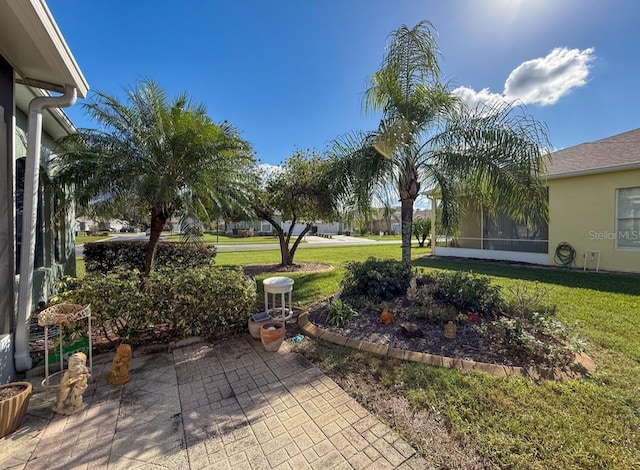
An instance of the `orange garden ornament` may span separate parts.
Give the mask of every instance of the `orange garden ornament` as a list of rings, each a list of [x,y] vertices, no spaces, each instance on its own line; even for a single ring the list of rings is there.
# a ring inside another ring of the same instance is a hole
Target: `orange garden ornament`
[[[384,308],[380,316],[380,322],[384,324],[390,324],[394,322],[394,316],[388,308]]]
[[[131,346],[127,344],[121,344],[117,349],[116,353],[113,359],[112,368],[108,378],[109,383],[116,386],[123,385],[130,380],[129,370],[129,366],[132,356]]]

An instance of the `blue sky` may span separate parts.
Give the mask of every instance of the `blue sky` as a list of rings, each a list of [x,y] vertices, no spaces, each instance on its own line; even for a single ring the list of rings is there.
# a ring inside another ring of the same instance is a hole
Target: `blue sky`
[[[376,129],[379,116],[363,114],[361,103],[368,77],[380,67],[387,35],[402,24],[413,26],[424,18],[432,22],[438,32],[443,77],[459,95],[472,102],[519,99],[526,104],[528,113],[547,124],[552,147],[560,149],[640,127],[640,50],[637,46],[640,3],[634,0],[230,0],[195,1],[49,0],[48,5],[91,88],[118,95],[144,76],[157,81],[172,95],[185,91],[205,106],[214,121],[229,120],[252,144],[260,161],[276,166],[297,148],[324,149],[333,138],[350,131]],[[66,111],[77,127],[94,127],[78,104]]]

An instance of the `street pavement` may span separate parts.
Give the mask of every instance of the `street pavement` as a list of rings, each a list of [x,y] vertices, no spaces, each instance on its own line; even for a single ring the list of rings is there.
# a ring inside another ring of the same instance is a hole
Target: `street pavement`
[[[300,244],[300,248],[320,246],[355,246],[385,244],[401,244],[401,240],[372,240],[365,238],[340,235],[333,235],[331,239],[317,236],[309,236],[305,237],[306,244]],[[218,252],[233,251],[259,250],[276,249],[280,248],[278,243],[270,243],[268,244],[223,244],[215,245]],[[126,233],[119,233],[102,242],[104,243],[114,241],[145,241],[150,238],[143,233],[134,234]],[[76,257],[83,257],[83,245],[76,245]],[[414,239],[411,243],[416,243]]]

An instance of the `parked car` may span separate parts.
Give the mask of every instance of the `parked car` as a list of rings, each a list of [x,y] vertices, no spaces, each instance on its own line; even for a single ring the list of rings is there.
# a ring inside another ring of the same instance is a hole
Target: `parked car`
[[[136,228],[132,226],[127,226],[120,229],[121,234],[122,233],[134,233],[136,232]]]

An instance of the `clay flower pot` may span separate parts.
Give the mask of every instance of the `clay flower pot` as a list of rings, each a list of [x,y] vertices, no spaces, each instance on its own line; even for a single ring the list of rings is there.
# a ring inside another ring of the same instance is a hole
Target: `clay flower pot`
[[[280,347],[284,339],[285,332],[285,328],[284,324],[277,322],[267,322],[262,324],[260,330],[260,337],[265,350],[271,352],[277,351]]]
[[[0,386],[0,397],[2,397],[8,390],[15,387],[20,390],[16,393],[12,394],[6,398],[0,398],[0,439],[1,438],[14,432],[18,427],[23,417],[27,410],[32,390],[32,385],[28,382],[15,382],[1,385]]]
[[[268,313],[262,312],[264,313],[257,314],[249,317],[248,322],[248,329],[251,336],[255,339],[260,339],[260,332],[261,326],[267,322],[267,321],[271,321],[271,317]]]

